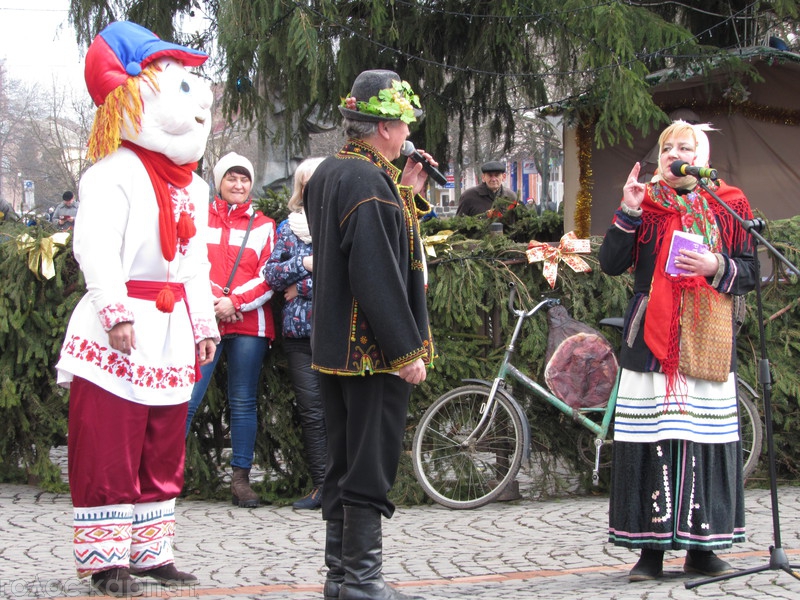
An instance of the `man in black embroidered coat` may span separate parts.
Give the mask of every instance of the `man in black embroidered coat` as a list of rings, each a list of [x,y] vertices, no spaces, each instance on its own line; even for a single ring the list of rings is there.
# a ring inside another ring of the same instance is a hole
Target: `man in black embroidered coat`
[[[418,99],[408,84],[392,71],[365,71],[356,78],[351,92],[340,107],[348,140],[342,149],[319,166],[306,187],[305,202],[315,253],[312,322],[312,364],[321,374],[321,391],[325,405],[329,456],[323,488],[323,517],[326,521],[326,563],[329,568],[324,591],[325,599],[408,599],[385,583],[381,574],[381,516],[392,517],[394,506],[387,497],[397,472],[412,385],[423,382],[433,354],[425,297],[426,272],[417,219],[430,208],[419,195],[427,178],[420,165],[409,160],[403,173],[389,161],[396,160],[409,133],[408,125],[421,115]]]

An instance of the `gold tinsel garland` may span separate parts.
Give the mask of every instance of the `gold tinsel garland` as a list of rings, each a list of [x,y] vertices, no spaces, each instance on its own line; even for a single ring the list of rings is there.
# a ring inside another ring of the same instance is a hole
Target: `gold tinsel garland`
[[[748,101],[733,103],[724,99],[715,102],[703,103],[692,102],[688,104],[684,103],[679,105],[661,107],[668,114],[679,108],[690,108],[697,111],[718,115],[725,114],[738,114],[748,119],[767,123],[790,126],[800,126],[800,111],[791,109],[761,105]]]
[[[790,109],[760,105],[747,101],[736,103],[724,100],[714,102],[704,103],[693,102],[670,106],[662,106],[662,110],[668,114],[679,108],[690,108],[697,111],[719,115],[737,113],[749,119],[767,123],[789,126],[800,126],[800,111]],[[592,200],[593,175],[591,167],[592,145],[592,125],[582,125],[577,128],[577,136],[579,171],[579,190],[577,195],[575,215],[575,231],[578,237],[588,237],[590,233]]]
[[[592,125],[580,124],[577,129],[578,160],[579,166],[579,188],[576,201],[575,218],[575,232],[578,238],[587,238],[590,234],[592,198],[593,172],[591,166],[592,144]]]

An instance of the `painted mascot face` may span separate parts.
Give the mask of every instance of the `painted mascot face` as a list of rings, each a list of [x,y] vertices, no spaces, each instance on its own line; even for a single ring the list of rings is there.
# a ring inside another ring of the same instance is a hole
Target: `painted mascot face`
[[[149,150],[163,154],[176,164],[181,165],[197,161],[203,156],[211,126],[211,109],[213,97],[210,87],[204,80],[193,74],[175,59],[163,58],[155,62],[160,68],[157,79],[158,89],[154,89],[144,79],[140,85],[143,108],[140,133],[130,135],[123,126],[121,137]]]

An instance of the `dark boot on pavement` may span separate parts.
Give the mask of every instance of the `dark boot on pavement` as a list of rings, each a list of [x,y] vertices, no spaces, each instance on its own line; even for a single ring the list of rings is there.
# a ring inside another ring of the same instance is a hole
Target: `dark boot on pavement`
[[[173,562],[155,568],[144,570],[136,570],[132,573],[137,577],[148,577],[154,579],[163,585],[170,586],[191,586],[196,585],[200,582],[197,577],[189,573],[178,571]]]
[[[683,568],[685,573],[698,574],[713,577],[730,574],[735,571],[730,564],[717,557],[712,551],[694,550],[688,550]]]
[[[238,467],[233,467],[233,473],[231,481],[231,485],[232,503],[242,508],[254,508],[259,506],[259,496],[250,486],[249,479],[250,469],[246,469]]]
[[[342,563],[342,548],[343,520],[329,519],[326,523],[325,562],[328,570],[324,587],[324,600],[338,600],[340,592],[340,588],[345,576],[345,572]]]
[[[322,504],[322,496],[321,489],[315,486],[309,493],[302,498],[296,501],[292,504],[293,508],[298,509],[313,510],[321,508]]]
[[[143,587],[132,577],[128,568],[113,568],[91,574],[91,585],[102,594],[115,597],[132,597],[141,596],[144,592]]]
[[[639,560],[629,574],[629,582],[635,582],[655,580],[663,575],[663,561],[664,551],[660,550],[642,549]]]
[[[345,573],[344,580],[341,585],[338,600],[423,600],[418,596],[411,596],[403,594],[388,585],[384,580],[382,574],[382,534],[381,513],[372,508],[344,506],[344,522],[342,542],[342,560]]]

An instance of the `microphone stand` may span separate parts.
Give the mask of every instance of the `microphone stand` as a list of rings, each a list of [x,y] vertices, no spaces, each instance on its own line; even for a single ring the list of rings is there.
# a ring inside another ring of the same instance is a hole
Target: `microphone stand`
[[[698,185],[711,196],[752,236],[755,256],[755,262],[757,313],[761,357],[758,364],[758,376],[763,392],[765,428],[767,444],[774,545],[769,547],[770,559],[767,564],[724,575],[686,582],[685,588],[690,589],[706,584],[769,570],[782,570],[799,580],[800,574],[792,570],[800,567],[790,564],[781,543],[776,470],[774,448],[771,397],[772,381],[766,344],[761,287],[760,262],[758,256],[758,243],[762,244],[776,257],[795,274],[800,273],[798,269],[766,240],[760,232],[764,225],[762,219],[745,220],[715,194],[702,180],[698,179]]]

